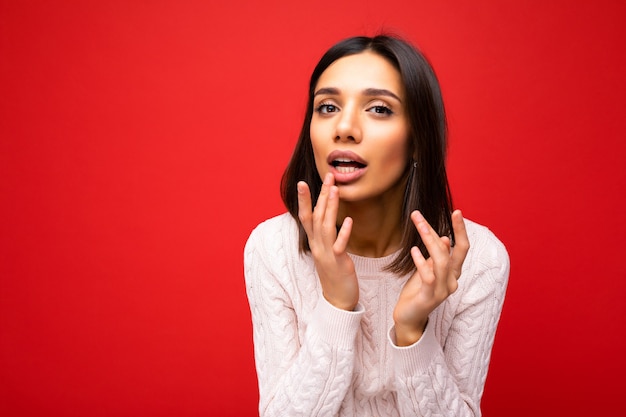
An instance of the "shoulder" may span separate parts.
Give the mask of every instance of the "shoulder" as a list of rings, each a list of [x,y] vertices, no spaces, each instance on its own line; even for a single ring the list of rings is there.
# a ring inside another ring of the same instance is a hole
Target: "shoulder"
[[[481,257],[498,261],[508,260],[508,253],[504,244],[497,238],[493,232],[486,227],[471,220],[465,219],[465,223],[466,229],[470,243],[470,250],[480,253]]]
[[[314,294],[317,280],[310,278],[315,276],[314,264],[310,256],[299,253],[299,232],[297,223],[290,214],[285,213],[262,222],[253,229],[246,243],[244,251],[244,276],[250,301],[271,298],[277,300],[282,299],[291,304],[302,298],[302,294]]]
[[[296,222],[289,213],[284,213],[266,220],[257,225],[252,231],[246,243],[246,247],[252,245],[271,248],[272,247],[287,245],[294,243],[297,245],[298,239],[298,227]]]
[[[489,275],[498,281],[507,281],[510,267],[510,261],[507,249],[503,243],[497,238],[493,232],[486,227],[470,220],[465,219],[465,224],[470,244],[470,248],[463,269],[472,275],[482,275],[489,270]]]
[[[253,233],[262,233],[271,230],[284,229],[285,227],[294,229],[294,231],[297,230],[297,225],[295,220],[288,212],[283,213],[265,220],[259,224],[253,229]]]
[[[297,254],[299,245],[298,227],[296,222],[289,213],[284,213],[264,221],[256,226],[250,234],[247,240],[244,251],[244,259],[247,260],[252,257],[260,257],[266,259],[275,259],[279,257],[289,257]]]

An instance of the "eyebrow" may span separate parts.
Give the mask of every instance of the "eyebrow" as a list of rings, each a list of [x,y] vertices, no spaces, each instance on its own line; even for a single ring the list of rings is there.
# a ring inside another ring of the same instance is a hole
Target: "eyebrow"
[[[367,96],[384,96],[391,97],[395,99],[401,103],[402,101],[397,95],[390,91],[386,89],[372,88],[368,88],[363,90],[363,94]],[[340,90],[332,87],[322,88],[318,90],[314,93],[314,96],[325,94],[330,95],[336,95],[340,94]]]

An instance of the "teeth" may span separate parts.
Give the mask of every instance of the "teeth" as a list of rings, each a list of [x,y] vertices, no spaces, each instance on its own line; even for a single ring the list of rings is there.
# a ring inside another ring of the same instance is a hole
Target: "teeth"
[[[359,168],[353,167],[351,167],[337,166],[336,169],[339,173],[350,173],[354,172]]]
[[[353,161],[349,159],[337,158],[339,159],[335,159],[334,162],[339,163],[348,163],[353,162]]]

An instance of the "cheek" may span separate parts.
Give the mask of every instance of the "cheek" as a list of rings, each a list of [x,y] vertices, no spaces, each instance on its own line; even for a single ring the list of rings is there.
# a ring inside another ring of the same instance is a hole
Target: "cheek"
[[[410,159],[408,155],[408,140],[405,130],[399,130],[394,134],[389,136],[384,147],[386,150],[382,156],[383,165],[390,171],[404,171],[407,161]]]
[[[318,139],[319,137],[319,132],[316,131],[312,123],[310,130],[311,143],[317,170],[321,177],[323,177],[327,169],[327,165],[325,161],[325,151],[322,145]]]
[[[317,157],[317,152],[320,148],[321,143],[320,139],[322,136],[322,130],[320,125],[314,121],[312,121],[310,126],[309,129],[309,133],[311,140],[311,142],[313,149]]]

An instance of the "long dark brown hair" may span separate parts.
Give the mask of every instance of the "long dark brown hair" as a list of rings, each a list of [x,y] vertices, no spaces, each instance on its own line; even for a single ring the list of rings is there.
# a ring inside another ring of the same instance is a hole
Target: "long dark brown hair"
[[[313,112],[314,91],[320,76],[332,63],[343,57],[370,50],[386,59],[399,71],[405,91],[405,104],[409,122],[408,175],[401,216],[403,229],[402,250],[387,268],[395,273],[406,274],[416,269],[409,252],[412,246],[418,246],[424,255],[428,253],[410,218],[410,213],[417,208],[440,236],[450,236],[454,244],[451,220],[452,200],[445,167],[447,140],[447,127],[445,111],[438,81],[430,64],[420,51],[405,40],[392,36],[381,35],[373,37],[354,37],[343,40],[333,46],[324,54],[314,70],[310,79],[307,108],[302,128],[295,149],[281,180],[281,196],[285,205],[299,226],[300,250],[306,252],[310,250],[307,237],[298,216],[297,182],[303,180],[309,185],[314,206],[321,190],[322,181],[316,168],[310,135],[310,128]]]

